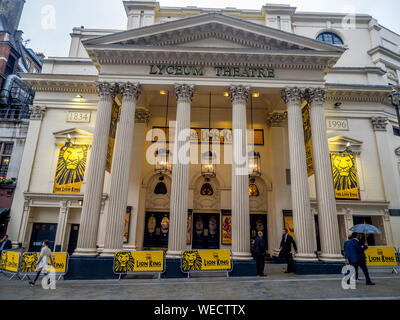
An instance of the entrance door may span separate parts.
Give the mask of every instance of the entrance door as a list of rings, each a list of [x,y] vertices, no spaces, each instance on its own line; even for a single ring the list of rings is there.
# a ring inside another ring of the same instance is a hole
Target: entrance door
[[[71,255],[72,255],[75,250],[77,246],[78,237],[79,231],[79,224],[72,224],[71,227],[69,239],[68,248],[68,254]]]
[[[265,241],[267,247],[268,249],[268,236],[267,229],[268,231],[267,224],[267,215],[265,214],[250,214],[250,240],[254,240],[257,236],[258,235],[258,231],[262,231],[263,233],[263,237]]]
[[[353,221],[354,225],[366,223],[372,225],[372,218],[369,216],[353,216]],[[369,246],[375,246],[375,241],[374,236],[373,234],[369,234],[368,236],[367,234],[367,242]],[[366,236],[362,235],[361,243],[362,245],[365,241],[365,237]]]
[[[42,241],[47,240],[50,242],[49,247],[52,250],[54,250],[55,240],[57,228],[57,224],[55,223],[34,223],[30,242],[29,251],[32,252],[40,252],[42,244]]]
[[[192,249],[220,249],[220,213],[193,213],[193,220],[192,243]]]

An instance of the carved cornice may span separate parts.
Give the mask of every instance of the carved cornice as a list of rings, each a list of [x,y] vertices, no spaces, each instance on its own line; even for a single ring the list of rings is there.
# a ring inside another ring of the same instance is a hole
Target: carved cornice
[[[175,84],[175,89],[176,97],[177,101],[187,102],[191,102],[193,97],[194,91],[194,85],[182,84]]]
[[[116,95],[118,91],[118,85],[115,83],[103,81],[96,81],[96,85],[98,92],[100,98],[103,99],[107,98],[111,98],[113,99]]]
[[[388,123],[388,118],[386,117],[373,117],[370,119],[373,127],[374,131],[386,131],[386,127]]]
[[[146,108],[142,107],[138,107],[137,109],[136,107],[135,118],[135,122],[138,123],[147,123],[151,115],[150,111]]]
[[[135,83],[127,82],[125,83],[119,83],[118,85],[120,89],[124,99],[133,100],[131,99],[137,100],[139,97],[141,93],[141,87],[139,83]]]
[[[278,127],[283,126],[287,119],[287,111],[283,112],[275,112],[269,113],[266,120],[267,126],[274,127]]]
[[[239,102],[246,103],[248,98],[249,94],[250,87],[241,85],[236,85],[238,86],[231,86],[229,91],[229,95],[232,102]]]
[[[283,101],[287,104],[289,103],[293,104],[297,104],[300,105],[300,104],[305,92],[305,89],[303,88],[293,87],[289,87],[284,89],[281,91],[281,97]]]
[[[322,105],[325,101],[327,90],[323,88],[308,88],[305,93],[305,99],[311,104],[317,104],[322,106]]]
[[[30,120],[42,120],[46,110],[46,107],[42,106],[40,106],[34,105],[29,107],[31,113],[30,116]]]

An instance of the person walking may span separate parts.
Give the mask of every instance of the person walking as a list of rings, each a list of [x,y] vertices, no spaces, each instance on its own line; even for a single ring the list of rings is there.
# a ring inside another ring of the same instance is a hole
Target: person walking
[[[41,272],[44,271],[44,274],[47,275],[47,272],[48,262],[50,258],[51,264],[54,268],[54,261],[52,255],[52,253],[48,246],[49,246],[49,240],[44,240],[42,243],[42,247],[37,263],[36,272],[37,272],[35,277],[34,280],[29,282],[30,286],[34,286]]]
[[[288,231],[285,227],[283,230],[282,240],[281,240],[279,257],[284,258],[286,259],[287,265],[287,271],[284,272],[287,273],[291,273],[293,268],[293,259],[291,251],[292,251],[292,244],[296,254],[297,252],[297,248],[296,243],[291,235],[288,234]]]
[[[258,231],[258,236],[256,237],[254,241],[255,255],[257,267],[257,275],[260,276],[264,276],[265,258],[267,248],[266,247],[266,243],[263,237],[263,233],[262,231]]]
[[[374,285],[376,284],[371,281],[366,263],[366,257],[364,251],[368,249],[368,245],[365,241],[364,245],[361,245],[360,242],[362,235],[360,234],[353,233],[353,238],[348,250],[349,250],[349,262],[355,269],[356,276],[356,280],[358,280],[358,268],[359,266],[362,270],[365,276],[366,280],[366,285]]]

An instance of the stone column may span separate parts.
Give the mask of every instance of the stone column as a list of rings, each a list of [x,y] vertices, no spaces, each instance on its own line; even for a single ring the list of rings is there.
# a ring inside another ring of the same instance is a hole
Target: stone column
[[[182,250],[186,247],[187,219],[188,209],[189,177],[190,125],[190,119],[191,105],[194,89],[194,85],[180,84],[176,84],[175,89],[177,101],[176,126],[175,131],[173,159],[172,184],[171,189],[170,224],[168,245],[167,258],[179,258]]]
[[[123,96],[115,148],[115,155],[112,163],[111,174],[111,184],[106,229],[104,248],[102,256],[113,256],[114,252],[122,248],[123,244],[124,226],[128,192],[129,180],[129,174],[131,162],[131,153],[133,142],[133,137],[135,118],[136,102],[140,94],[140,85],[128,82],[119,85]]]
[[[321,248],[321,260],[328,261],[342,261],[343,257],[341,253],[341,247],[338,220],[336,206],[330,156],[327,137],[325,116],[323,106],[325,100],[326,90],[322,88],[317,88],[313,89],[309,89],[307,93],[307,98],[311,106],[310,114],[315,177],[317,198]]]
[[[94,256],[98,254],[96,248],[98,229],[100,209],[104,184],[104,180],[107,152],[109,133],[111,118],[113,100],[116,94],[116,84],[105,82],[97,82],[97,86],[100,98],[97,111],[95,129],[93,137],[89,166],[87,172],[87,180],[85,189],[77,248],[73,255],[82,256]]]
[[[309,261],[313,261],[317,260],[314,251],[315,241],[313,230],[313,217],[311,211],[308,178],[306,162],[306,156],[304,140],[304,134],[301,107],[301,103],[304,92],[304,90],[296,87],[284,89],[281,93],[283,99],[287,105],[288,117],[289,148],[291,180],[291,191],[293,218],[295,237],[298,249],[295,260]]]
[[[17,238],[17,242],[22,244],[22,246],[28,250],[27,245],[28,247],[29,243],[27,239],[27,229],[28,223],[30,216],[30,200],[26,199],[25,199],[23,203],[23,211],[21,223],[20,228],[19,237]]]
[[[68,201],[62,200],[64,201],[60,201],[60,206],[58,222],[57,226],[57,230],[55,240],[55,245],[54,249],[50,248],[56,252],[61,252],[63,248],[62,247],[64,242],[66,227],[68,216]]]
[[[240,86],[231,86],[229,93],[232,103],[232,192],[231,196],[232,210],[232,253],[233,259],[240,260],[244,260],[251,259],[250,246],[250,227],[249,204],[249,190],[248,167],[247,125],[246,116],[246,104],[249,93],[249,87]]]
[[[8,227],[8,234],[11,241],[13,241],[13,245],[17,246],[18,243],[22,243],[25,236],[27,226],[23,220],[24,219],[25,211],[24,202],[25,204],[24,192],[29,191],[32,171],[36,156],[37,147],[39,143],[42,120],[45,114],[46,108],[47,107],[34,105],[29,108],[31,113],[28,130],[20,168],[16,188],[14,192],[14,197],[11,208],[10,216],[11,218]]]
[[[273,182],[273,187],[272,192],[273,200],[270,206],[274,209],[268,215],[268,225],[272,224],[272,239],[270,247],[273,251],[273,256],[278,256],[280,251],[280,244],[282,236],[282,231],[284,227],[283,210],[287,209],[287,205],[289,196],[288,187],[286,184],[285,173],[287,168],[286,165],[286,156],[288,151],[287,140],[287,112],[278,112],[276,111],[269,114],[267,118],[267,126],[270,127],[272,154],[271,154],[273,161],[270,174]]]

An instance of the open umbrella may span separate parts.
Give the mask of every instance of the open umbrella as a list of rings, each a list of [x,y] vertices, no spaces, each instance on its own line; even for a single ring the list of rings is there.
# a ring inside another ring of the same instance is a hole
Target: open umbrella
[[[351,231],[356,233],[365,234],[381,234],[382,232],[376,227],[372,225],[363,223],[365,224],[358,224],[349,229]]]

